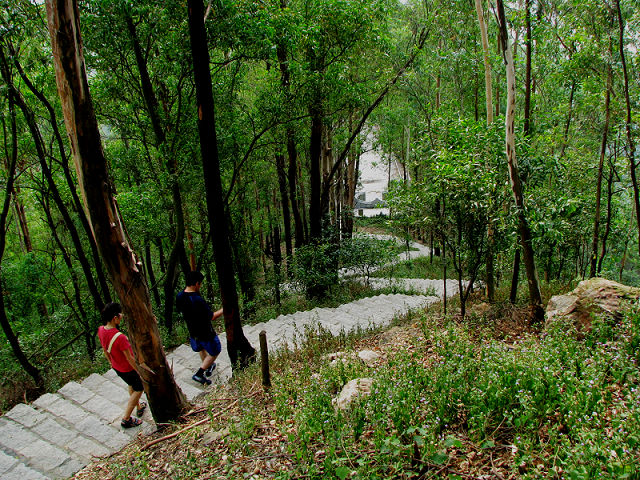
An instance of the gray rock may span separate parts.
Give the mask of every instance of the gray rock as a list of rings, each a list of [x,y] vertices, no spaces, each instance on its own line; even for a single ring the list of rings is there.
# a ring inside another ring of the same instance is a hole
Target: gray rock
[[[348,409],[355,400],[360,397],[370,395],[373,382],[373,379],[369,378],[358,378],[350,381],[344,386],[338,397],[332,401],[336,409],[344,410]]]

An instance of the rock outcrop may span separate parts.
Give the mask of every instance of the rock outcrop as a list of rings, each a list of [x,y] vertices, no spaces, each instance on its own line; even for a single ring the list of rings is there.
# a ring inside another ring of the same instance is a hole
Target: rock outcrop
[[[629,287],[603,278],[593,278],[580,282],[573,291],[565,295],[558,295],[551,298],[546,309],[546,326],[559,321],[569,322],[575,326],[578,331],[583,334],[589,332],[592,327],[592,321],[595,316],[604,314],[618,319],[627,304],[640,298],[640,288]]]

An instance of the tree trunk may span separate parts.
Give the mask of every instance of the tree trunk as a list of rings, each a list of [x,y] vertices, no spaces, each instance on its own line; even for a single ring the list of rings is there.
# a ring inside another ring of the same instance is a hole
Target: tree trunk
[[[88,354],[91,360],[95,360],[96,338],[94,334],[93,327],[88,320],[88,316],[84,308],[78,280],[76,273],[73,267],[72,259],[63,244],[57,232],[56,226],[50,211],[50,207],[46,198],[44,192],[40,201],[48,223],[52,235],[54,240],[58,246],[70,276],[74,290],[74,298],[79,314],[75,314],[84,332],[85,342]]]
[[[531,133],[531,114],[530,110],[531,100],[531,90],[532,48],[532,39],[530,5],[530,0],[525,0],[525,26],[526,30],[525,45],[526,45],[525,52],[526,57],[525,62],[525,84],[524,119],[524,125],[523,127],[525,139],[529,137]]]
[[[500,25],[500,44],[506,68],[507,84],[507,107],[505,124],[506,134],[506,152],[511,186],[517,210],[518,228],[523,251],[524,260],[529,290],[530,304],[534,318],[538,320],[542,320],[544,313],[535,264],[531,235],[527,220],[525,216],[522,188],[516,157],[515,144],[515,68],[510,43],[508,37],[506,21],[504,10],[503,0],[497,0],[498,17]]]
[[[158,110],[158,102],[151,81],[147,66],[132,18],[128,14],[124,17],[131,40],[140,78],[144,101],[150,118],[156,141],[156,145],[162,155],[167,157],[166,165],[169,173],[176,226],[175,236],[169,256],[164,285],[165,298],[164,313],[164,323],[170,333],[173,327],[173,311],[174,293],[179,273],[177,269],[180,262],[180,256],[184,251],[185,222],[183,210],[183,204],[178,179],[178,167],[175,155],[170,153],[163,155],[166,136]],[[183,266],[184,271],[190,270]]]
[[[276,154],[276,165],[278,178],[278,182],[281,199],[285,239],[285,249],[287,258],[292,257],[293,249],[291,239],[291,227],[289,203],[289,197],[287,187],[287,181],[284,163],[284,155],[280,154]]]
[[[234,369],[246,365],[255,358],[255,351],[244,335],[240,321],[238,297],[236,289],[231,248],[229,244],[229,233],[223,198],[215,123],[214,103],[209,65],[209,57],[204,18],[204,9],[202,0],[187,0],[191,46],[198,113],[198,127],[205,183],[208,214],[211,227],[216,233],[213,237],[214,254],[224,314],[228,353]]]
[[[285,140],[287,147],[288,161],[288,167],[287,176],[291,206],[291,211],[294,221],[295,243],[296,248],[301,246],[305,243],[303,222],[301,217],[296,185],[297,159],[297,151],[295,141],[295,134],[293,128],[288,124],[285,129]],[[290,73],[287,49],[282,36],[276,35],[276,52],[279,64],[281,75],[281,83],[287,103],[291,105],[293,100],[291,96],[290,87]],[[287,7],[288,0],[280,0],[280,9],[284,11]],[[286,232],[288,219],[285,219],[285,236]],[[287,246],[287,255],[290,255],[289,246]],[[290,239],[285,241],[290,244]],[[290,225],[288,234],[290,237]]]
[[[490,55],[486,24],[484,18],[482,3],[482,0],[475,0],[476,11],[477,13],[483,51],[483,55],[485,78],[485,100],[487,119],[487,125],[491,125],[493,121],[492,87],[491,66],[489,56]]]
[[[93,297],[96,306],[99,310],[104,306],[104,302],[95,283],[93,273],[89,262],[85,254],[78,232],[65,204],[56,185],[51,171],[47,162],[47,157],[43,140],[35,116],[14,84],[11,78],[3,49],[0,46],[0,58],[2,75],[12,95],[15,102],[20,108],[26,121],[33,139],[43,175],[47,182],[49,188],[49,192],[63,218],[70,235],[80,263],[86,278],[89,289]]]
[[[568,139],[569,131],[572,119],[573,105],[574,97],[576,86],[576,82],[577,81],[573,80],[571,85],[568,110],[567,117],[563,134],[563,140],[560,153],[559,158],[564,158],[566,148],[568,143]]]
[[[11,122],[11,127],[12,141],[11,146],[12,150],[7,171],[6,186],[2,209],[0,212],[0,266],[3,257],[6,245],[6,223],[10,208],[11,202],[11,194],[15,179],[15,173],[18,156],[18,142],[14,107],[15,95],[10,90],[9,99],[9,115]],[[7,339],[16,358],[22,367],[34,380],[38,389],[44,388],[44,381],[39,370],[32,364],[28,360],[21,347],[17,337],[12,328],[7,315],[4,299],[5,294],[1,287],[2,283],[0,279],[0,324]]]
[[[620,7],[620,1],[616,0],[616,4],[619,28],[619,45],[621,61],[623,69],[624,83],[624,90],[626,105],[626,120],[625,124],[628,146],[627,152],[630,166],[630,175],[632,183],[633,193],[633,197],[638,233],[638,248],[640,252],[640,198],[637,178],[636,176],[635,145],[632,132],[632,122],[631,103],[629,91],[629,82],[624,47],[624,24]]]
[[[613,186],[614,169],[613,165],[610,165],[610,172],[608,177],[607,186],[607,213],[605,227],[605,231],[602,238],[601,249],[599,259],[598,258],[597,274],[600,275],[602,268],[603,260],[607,251],[606,247],[608,238],[611,230],[612,210],[612,201],[613,191],[612,184]]]
[[[104,260],[110,278],[127,317],[130,337],[154,420],[158,423],[164,423],[176,419],[186,408],[186,399],[175,382],[162,346],[155,316],[152,311],[146,280],[141,271],[142,265],[129,245],[123,224],[115,202],[113,185],[110,180],[103,151],[97,122],[89,90],[82,48],[78,10],[76,2],[72,0],[47,0],[47,16],[58,88],[79,182],[98,247]]]
[[[515,251],[512,272],[512,277],[510,293],[510,303],[515,304],[517,297],[518,284],[519,282],[521,257],[520,248],[517,241],[516,242]]]
[[[76,186],[72,178],[67,155],[65,149],[63,140],[59,130],[55,110],[43,93],[36,88],[24,72],[18,59],[18,54],[10,47],[16,69],[27,87],[45,107],[49,114],[50,121],[54,137],[57,143],[60,157],[60,164],[72,198],[74,207],[77,212],[79,220],[82,225],[88,240],[95,269],[103,300],[107,302],[111,301],[111,297],[103,266],[93,234],[83,207],[76,190]]]
[[[352,147],[347,158],[347,164],[345,173],[343,207],[343,230],[342,228],[343,237],[350,238],[353,236],[353,215],[356,189],[358,180],[359,166],[359,156],[357,147]],[[350,115],[349,121],[350,129],[352,129],[353,115]]]
[[[597,265],[599,241],[599,232],[601,212],[601,199],[602,181],[604,162],[606,154],[608,134],[610,118],[610,96],[612,85],[612,69],[609,64],[607,75],[604,110],[605,108],[605,119],[602,136],[600,155],[598,166],[596,182],[596,191],[594,227],[592,245],[592,252],[590,266],[590,277],[596,276],[597,270]]]
[[[149,239],[146,239],[145,244],[145,260],[147,272],[149,278],[151,290],[158,309],[160,309],[161,301],[157,286],[157,282],[155,276],[151,255],[151,245]]]
[[[489,58],[490,53],[489,48],[486,24],[484,20],[484,16],[482,4],[482,0],[475,0],[476,12],[478,17],[478,21],[483,49],[483,55],[485,79],[485,103],[487,119],[487,125],[491,125],[493,121],[492,98],[492,89],[491,66]],[[491,213],[487,227],[487,243],[486,266],[486,286],[487,298],[489,302],[493,302],[495,295],[494,246],[495,242],[494,233],[494,226]]]

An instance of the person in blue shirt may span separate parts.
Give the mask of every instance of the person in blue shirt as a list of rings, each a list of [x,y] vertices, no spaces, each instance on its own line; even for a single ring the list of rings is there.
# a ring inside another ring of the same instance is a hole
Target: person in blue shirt
[[[215,360],[221,351],[221,343],[213,327],[212,322],[224,314],[222,309],[213,312],[207,303],[199,293],[204,277],[200,271],[191,271],[185,275],[186,283],[186,288],[177,295],[176,302],[177,309],[183,316],[189,332],[191,346],[194,351],[199,353],[202,362],[200,367],[192,377],[193,380],[204,385],[211,384],[210,376],[215,368]]]

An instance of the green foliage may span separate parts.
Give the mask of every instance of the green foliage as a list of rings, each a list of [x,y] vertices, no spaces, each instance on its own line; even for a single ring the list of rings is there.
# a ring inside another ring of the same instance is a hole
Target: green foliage
[[[423,319],[423,337],[414,342],[417,348],[394,355],[385,368],[367,370],[360,361],[343,360],[331,365],[306,366],[304,371],[288,371],[274,389],[276,412],[282,420],[294,417],[296,429],[290,435],[290,452],[298,464],[296,472],[314,478],[340,478],[348,472],[360,478],[385,478],[415,475],[412,461],[418,451],[420,459],[438,465],[447,464],[450,449],[464,449],[461,435],[474,443],[478,449],[495,450],[506,444],[513,451],[514,465],[526,465],[525,478],[537,478],[561,468],[571,478],[616,478],[637,475],[637,460],[640,444],[637,434],[640,420],[637,372],[640,315],[636,309],[617,324],[597,322],[592,334],[584,341],[577,340],[575,332],[555,327],[539,339],[523,338],[510,345],[477,335],[478,331],[451,322],[441,325]],[[348,412],[336,411],[330,401],[348,380],[371,375],[375,381],[371,396],[361,398]]]
[[[390,262],[398,253],[395,240],[381,240],[374,237],[361,235],[357,235],[351,238],[343,240],[340,246],[339,254],[341,267],[349,271],[355,272],[365,278],[365,285],[368,285],[370,276],[378,269]]]
[[[338,250],[334,244],[326,243],[322,243],[314,245],[307,245],[297,248],[295,257],[291,267],[291,272],[298,283],[302,286],[309,297],[313,297],[317,296],[318,292],[326,292],[332,284],[336,283],[338,279],[338,272],[337,267],[339,255]]]
[[[372,276],[382,278],[413,278],[436,279],[442,279],[443,275],[443,270],[442,259],[434,256],[433,258],[427,257],[420,257],[410,260],[404,260],[399,262],[395,262],[373,273]],[[447,259],[449,271],[452,269],[451,261]]]
[[[9,308],[10,316],[25,322],[33,315],[38,315],[37,306],[47,301],[52,279],[48,271],[48,266],[42,257],[32,252],[17,258],[15,262],[6,262],[3,268],[3,279],[14,279],[3,288],[9,295]]]

